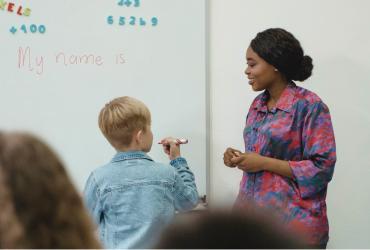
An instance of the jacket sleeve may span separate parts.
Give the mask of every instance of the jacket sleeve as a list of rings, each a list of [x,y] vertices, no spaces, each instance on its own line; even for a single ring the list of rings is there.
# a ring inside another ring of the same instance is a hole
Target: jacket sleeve
[[[336,160],[336,150],[334,134],[328,107],[322,102],[318,102],[311,105],[305,117],[302,134],[302,143],[303,157],[301,161],[288,161],[296,181],[302,198],[311,198],[320,192],[326,189],[328,183],[332,178],[333,173]]]
[[[94,173],[92,173],[89,177],[85,186],[84,193],[84,197],[85,203],[94,221],[97,225],[99,225],[102,214],[102,208],[101,203],[99,198],[100,194],[100,191],[94,177]]]
[[[187,211],[193,208],[198,204],[199,198],[197,188],[195,182],[194,175],[189,168],[185,159],[181,157],[171,160],[170,164],[176,169],[175,176],[175,180],[173,192],[174,192],[174,201],[176,210],[181,211]]]

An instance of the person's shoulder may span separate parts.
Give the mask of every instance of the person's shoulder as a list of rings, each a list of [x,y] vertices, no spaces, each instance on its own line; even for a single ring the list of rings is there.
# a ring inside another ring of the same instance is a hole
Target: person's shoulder
[[[153,170],[159,173],[165,174],[166,175],[171,174],[175,172],[175,168],[169,164],[157,162],[153,162],[153,168],[154,166]]]
[[[295,96],[296,98],[296,106],[298,110],[303,111],[303,113],[308,112],[313,112],[317,113],[322,112],[330,112],[329,108],[317,94],[305,88],[296,86],[295,90],[296,92]]]
[[[297,99],[297,101],[302,102],[306,105],[310,106],[318,103],[322,103],[323,102],[321,98],[315,93],[314,92],[307,89],[299,86],[295,86],[295,95]]]
[[[91,176],[93,176],[96,181],[98,181],[104,179],[106,176],[111,174],[112,172],[113,164],[110,162],[103,165],[99,166],[96,168],[91,172]]]

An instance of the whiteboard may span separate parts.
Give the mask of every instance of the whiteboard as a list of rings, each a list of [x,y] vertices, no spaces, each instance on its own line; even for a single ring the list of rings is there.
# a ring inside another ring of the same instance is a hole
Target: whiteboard
[[[8,2],[0,11],[0,45],[1,87],[0,98],[1,130],[25,130],[35,133],[45,139],[58,153],[63,160],[77,188],[82,191],[88,176],[92,170],[108,162],[116,153],[100,132],[97,121],[99,112],[105,103],[118,96],[132,96],[144,102],[151,109],[154,141],[150,155],[155,161],[170,162],[156,142],[166,136],[184,137],[189,139],[189,144],[182,146],[182,155],[188,160],[189,166],[193,170],[200,195],[206,194],[207,146],[207,122],[205,36],[205,0],[108,0],[18,1],[14,0],[10,7]]]

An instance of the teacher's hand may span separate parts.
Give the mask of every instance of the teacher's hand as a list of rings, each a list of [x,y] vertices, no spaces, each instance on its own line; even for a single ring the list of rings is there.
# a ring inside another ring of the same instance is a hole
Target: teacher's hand
[[[244,171],[253,173],[254,172],[258,172],[263,170],[264,162],[265,157],[262,156],[254,152],[245,152],[247,153],[242,153],[238,156],[236,156],[230,159],[231,163],[232,164],[236,166],[240,169]]]
[[[236,149],[231,148],[227,148],[225,152],[224,153],[224,158],[223,156],[224,164],[227,166],[232,168],[236,167],[236,164],[233,164],[231,160],[232,158],[237,156],[241,154],[241,151],[240,151]]]

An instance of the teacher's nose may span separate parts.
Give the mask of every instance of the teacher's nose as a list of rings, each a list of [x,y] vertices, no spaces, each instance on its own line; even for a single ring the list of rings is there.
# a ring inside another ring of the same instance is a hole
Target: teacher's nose
[[[247,76],[251,73],[250,72],[249,67],[247,67],[244,72]]]

